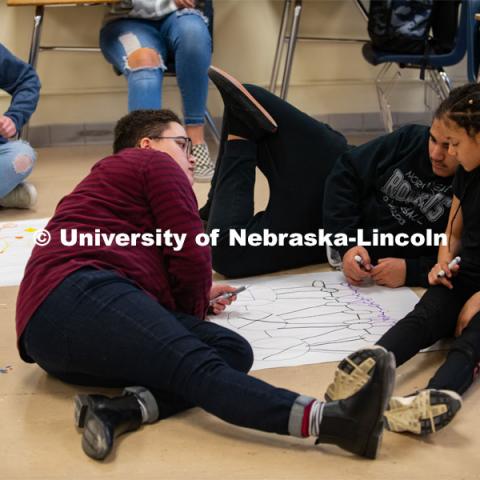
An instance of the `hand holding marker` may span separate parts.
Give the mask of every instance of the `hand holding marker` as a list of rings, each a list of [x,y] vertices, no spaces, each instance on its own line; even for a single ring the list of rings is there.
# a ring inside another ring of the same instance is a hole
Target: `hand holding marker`
[[[363,261],[361,256],[360,255],[356,255],[355,254],[354,259],[361,267],[363,265]]]
[[[365,267],[365,264],[361,256],[357,254],[357,255],[354,256],[354,259],[360,267],[364,267],[364,271],[365,269],[368,273],[369,272],[371,268],[369,269]]]
[[[224,299],[228,299],[244,291],[248,287],[244,286],[242,286],[238,288],[231,292],[226,292],[217,296],[210,300],[209,305],[211,306],[215,304],[218,300]]]
[[[448,268],[450,269],[461,262],[461,257],[457,256],[448,264]],[[437,278],[441,278],[445,277],[446,273],[442,268],[437,274]]]

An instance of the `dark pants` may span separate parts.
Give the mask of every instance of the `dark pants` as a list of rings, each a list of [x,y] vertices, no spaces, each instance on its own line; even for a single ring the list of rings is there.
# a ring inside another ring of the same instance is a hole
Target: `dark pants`
[[[130,281],[111,271],[81,269],[67,277],[47,298],[31,319],[22,337],[23,347],[26,353],[47,372],[66,382],[92,386],[119,387],[138,385],[148,388],[158,401],[161,419],[190,406],[198,406],[230,423],[287,435],[290,410],[298,394],[277,388],[247,375],[253,360],[252,350],[246,340],[229,330],[215,324],[183,314],[168,311]]]
[[[228,133],[228,115],[224,116],[221,147],[207,205],[201,211],[202,218],[208,221],[208,230],[219,228],[222,233],[218,245],[212,248],[213,266],[216,271],[230,277],[261,274],[305,265],[326,262],[325,247],[302,247],[228,246],[228,229],[245,229],[247,233],[261,233],[265,230],[275,233],[316,233],[323,225],[323,200],[325,180],[337,159],[347,148],[347,142],[343,136],[326,125],[313,119],[274,95],[259,87],[247,86],[248,90],[266,109],[278,124],[278,132],[264,137],[256,143],[244,141],[226,141]],[[256,165],[267,179],[270,191],[269,201],[265,211],[255,214],[253,198]]]
[[[459,313],[467,300],[475,293],[480,290],[477,283],[470,280],[468,276],[462,276],[461,272],[453,281],[454,289],[450,290],[442,286],[436,286],[430,287],[412,311],[383,335],[377,343],[384,347],[395,355],[397,365],[401,365],[421,350],[430,346],[440,339],[453,337]],[[480,360],[480,313],[477,312],[459,337],[455,338],[445,362],[437,371],[428,384],[428,388],[444,389],[453,390],[460,394],[464,393],[472,383],[476,367]]]

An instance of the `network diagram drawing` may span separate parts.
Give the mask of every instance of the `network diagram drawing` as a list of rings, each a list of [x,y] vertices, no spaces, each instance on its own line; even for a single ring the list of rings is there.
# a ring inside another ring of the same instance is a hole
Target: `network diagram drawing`
[[[247,285],[247,289],[239,295],[237,301],[218,316],[211,316],[210,320],[237,332],[248,340],[253,348],[255,359],[253,369],[258,369],[326,362],[339,360],[357,349],[374,343],[397,321],[405,316],[420,299],[408,288],[389,289],[384,287],[370,286],[355,287],[347,283],[341,272],[324,272],[307,274],[252,278],[235,281],[235,285]]]

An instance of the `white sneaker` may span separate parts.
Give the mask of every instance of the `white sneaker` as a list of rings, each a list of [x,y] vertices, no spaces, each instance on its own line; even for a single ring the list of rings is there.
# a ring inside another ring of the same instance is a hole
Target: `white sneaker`
[[[27,209],[33,207],[36,203],[38,194],[36,188],[30,183],[23,182],[18,185],[9,193],[4,197],[0,199],[0,207],[7,208],[20,208]]]
[[[214,172],[214,166],[211,160],[207,144],[198,144],[192,146],[192,154],[196,159],[194,170],[194,181],[202,183],[208,182],[212,179]]]
[[[420,435],[424,435],[436,432],[449,424],[462,405],[461,397],[455,392],[447,390],[426,389],[408,397],[391,397],[387,410],[384,412],[385,428],[394,432],[408,432]]]

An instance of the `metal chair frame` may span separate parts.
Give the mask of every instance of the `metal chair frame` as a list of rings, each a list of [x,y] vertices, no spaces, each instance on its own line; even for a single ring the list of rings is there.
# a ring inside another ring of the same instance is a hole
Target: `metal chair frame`
[[[327,37],[317,36],[307,36],[299,35],[299,29],[301,17],[303,9],[303,0],[284,0],[284,4],[272,71],[269,89],[272,93],[275,93],[285,43],[288,44],[281,86],[280,92],[280,96],[283,100],[287,98],[296,46],[298,41],[307,42],[320,41],[342,43],[365,43],[369,39]],[[363,18],[368,21],[368,14],[366,8],[361,0],[353,0],[355,5]],[[290,20],[290,28],[288,32],[286,31]]]

